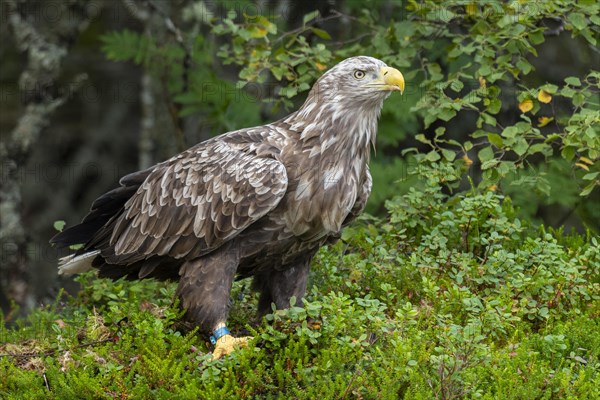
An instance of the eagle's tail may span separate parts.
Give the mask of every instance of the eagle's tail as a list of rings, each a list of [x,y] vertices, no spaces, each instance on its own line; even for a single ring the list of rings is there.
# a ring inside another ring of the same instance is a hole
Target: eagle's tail
[[[137,187],[128,186],[130,187],[119,187],[108,192],[96,199],[92,205],[90,212],[84,218],[81,223],[68,228],[57,234],[50,240],[50,243],[59,247],[66,247],[74,245],[85,244],[89,242],[103,226],[107,224],[113,216],[120,214],[126,202],[136,191]]]
[[[63,257],[59,259],[59,274],[68,276],[89,271],[92,267],[92,262],[99,253],[99,250],[79,255],[74,254]]]
[[[122,178],[120,181],[121,186],[114,189],[102,195],[93,202],[90,212],[85,217],[80,224],[72,226],[57,234],[50,240],[50,243],[59,247],[68,247],[68,246],[85,244],[91,241],[99,230],[105,226],[114,217],[119,215],[122,211],[125,204],[135,193],[139,187],[150,173],[152,169],[148,169],[130,174]],[[84,245],[84,249],[75,254],[79,255],[94,249],[86,248]]]
[[[153,169],[148,169],[127,175],[120,180],[120,186],[104,194],[95,200],[90,210],[81,223],[68,228],[56,234],[49,242],[58,247],[66,247],[76,245],[84,245],[73,254],[59,259],[59,274],[72,275],[90,270],[94,266],[93,262],[100,252],[93,243],[101,236],[110,233],[110,223],[121,214],[127,201],[131,198]]]

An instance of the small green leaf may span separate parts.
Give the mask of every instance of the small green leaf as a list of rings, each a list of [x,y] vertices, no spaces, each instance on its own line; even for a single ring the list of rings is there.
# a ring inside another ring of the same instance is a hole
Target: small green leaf
[[[487,109],[488,112],[492,114],[496,114],[500,111],[502,104],[501,100],[497,98],[493,98],[495,99],[491,99]]]
[[[493,168],[491,168],[483,171],[483,176],[485,181],[492,182],[494,182],[498,180],[500,176],[497,170]]]
[[[453,118],[456,114],[456,111],[452,109],[444,109],[439,112],[438,117],[440,119],[447,122],[448,121]]]
[[[577,93],[573,88],[566,86],[562,88],[560,92],[561,95],[568,98],[571,98]]]
[[[568,15],[567,16],[568,21],[576,28],[579,30],[582,30],[586,28],[588,24],[587,20],[584,14],[575,12]]]
[[[586,29],[587,30],[583,30],[580,32],[583,37],[593,46],[596,46],[597,42],[596,37],[592,34],[590,30]]]
[[[490,66],[486,64],[485,64],[483,65],[482,65],[478,72],[482,76],[486,76],[492,73],[492,70]]]
[[[594,181],[589,184],[580,192],[580,196],[584,197],[585,196],[589,195],[597,186],[597,183]]]
[[[315,35],[322,39],[326,40],[330,40],[332,39],[330,35],[327,31],[317,28],[312,27],[311,30]]]
[[[452,161],[456,158],[456,154],[454,151],[447,149],[441,149],[442,153],[444,157],[447,161]]]
[[[303,24],[305,25],[310,21],[318,17],[320,14],[319,10],[316,10],[314,11],[304,15],[303,20]]]
[[[501,136],[497,134],[493,133],[489,133],[487,136],[490,143],[499,148],[501,148],[504,146],[504,142]]]
[[[532,44],[534,45],[538,45],[544,42],[545,40],[543,33],[541,29],[539,29],[529,33],[529,38]]]
[[[563,148],[561,152],[561,156],[566,160],[569,161],[573,160],[573,159],[575,155],[575,147],[569,146],[567,146]]]
[[[478,157],[479,159],[482,163],[490,160],[494,158],[494,152],[492,148],[488,146],[484,148],[478,152]]]
[[[450,87],[453,91],[458,93],[459,92],[463,89],[464,85],[465,84],[461,81],[457,79],[451,82]]]
[[[530,154],[541,153],[545,153],[549,151],[551,152],[551,146],[544,142],[540,143],[536,143],[530,146],[528,152]]]
[[[423,143],[427,144],[431,144],[431,141],[429,139],[428,140],[424,134],[417,134],[416,136],[415,134],[415,139],[420,142]]]
[[[66,222],[62,220],[56,220],[53,225],[54,229],[58,231],[58,232],[62,232],[66,224]]]
[[[573,86],[577,86],[575,87],[581,86],[581,82],[579,78],[575,77],[571,76],[573,77],[569,77],[565,78],[565,82],[570,85]]]
[[[529,74],[532,71],[533,67],[526,59],[522,58],[517,61],[516,65],[519,70],[525,75]]]
[[[434,162],[439,160],[441,157],[439,153],[437,151],[433,150],[429,152],[428,152],[425,158],[429,161],[430,161]]]
[[[578,92],[573,95],[573,105],[577,106],[578,107],[584,104],[585,100],[585,98],[583,94],[579,92]]]
[[[518,138],[520,139],[517,139],[516,143],[513,147],[513,151],[518,155],[520,156],[524,155],[527,151],[529,147],[529,146],[526,140],[522,138]]]
[[[495,118],[491,115],[487,113],[483,112],[480,115],[480,119],[478,119],[478,121],[480,120],[484,123],[491,126],[496,126],[497,122]]]
[[[558,89],[558,86],[553,84],[547,84],[543,86],[542,85],[541,89],[548,93],[553,94],[557,93]]]
[[[509,126],[502,131],[501,135],[506,138],[515,138],[519,132],[516,126]]]
[[[486,161],[481,164],[481,168],[482,170],[486,170],[497,166],[499,163],[499,161],[495,159],[491,159],[491,160]]]
[[[268,31],[264,26],[260,25],[254,25],[249,27],[245,30],[241,30],[240,32],[240,36],[247,40],[251,38],[255,39],[267,37]]]
[[[557,140],[561,139],[561,135],[557,134],[550,134],[546,139],[544,142],[547,143],[551,143]]]

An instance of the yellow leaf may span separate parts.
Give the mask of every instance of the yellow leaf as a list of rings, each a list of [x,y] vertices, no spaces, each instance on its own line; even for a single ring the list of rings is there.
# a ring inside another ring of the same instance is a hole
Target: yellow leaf
[[[582,156],[579,159],[579,161],[589,165],[593,165],[594,163],[593,161],[586,157]]]
[[[471,166],[473,163],[473,161],[469,158],[467,154],[464,154],[462,158],[462,159],[465,163],[467,166]]]
[[[538,127],[543,127],[547,125],[552,121],[555,119],[553,117],[549,117],[543,116],[539,118],[538,119]]]
[[[538,100],[543,103],[547,104],[548,102],[549,104],[552,99],[552,95],[544,90],[540,90],[538,94]]]
[[[533,108],[533,101],[530,99],[526,99],[519,103],[518,107],[521,111],[521,112],[525,113],[529,111]]]
[[[498,185],[494,184],[490,186],[486,189],[493,192],[495,192],[496,191],[498,187],[496,186]]]
[[[486,87],[486,79],[482,77],[479,77],[479,80],[480,88],[485,89]]]
[[[326,70],[327,66],[318,62],[315,63],[317,69],[320,71]]]
[[[468,3],[465,7],[466,14],[472,16],[476,14],[478,10],[477,5],[476,3],[470,3],[469,5]]]
[[[587,171],[589,171],[589,167],[587,165],[580,163],[576,163],[575,165]]]
[[[245,29],[246,32],[249,38],[262,38],[266,36],[268,32],[267,31],[264,27],[256,25],[252,25]]]

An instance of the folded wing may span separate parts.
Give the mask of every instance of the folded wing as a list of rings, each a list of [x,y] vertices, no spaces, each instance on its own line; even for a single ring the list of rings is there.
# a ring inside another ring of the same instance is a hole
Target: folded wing
[[[197,257],[212,251],[234,237],[277,206],[287,190],[287,175],[283,164],[271,157],[263,156],[236,148],[223,141],[209,141],[156,166],[124,206],[122,213],[98,233],[86,246],[89,250],[98,249],[106,263],[127,265],[156,256],[166,256],[178,259]]]

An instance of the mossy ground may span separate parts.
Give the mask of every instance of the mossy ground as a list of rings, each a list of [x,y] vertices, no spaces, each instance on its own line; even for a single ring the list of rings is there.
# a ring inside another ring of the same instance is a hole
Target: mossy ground
[[[174,284],[149,280],[139,282],[98,280],[91,274],[79,278],[83,288],[76,298],[62,294],[54,304],[38,310],[15,324],[0,326],[0,398],[5,399],[149,399],[236,399],[240,398],[349,399],[450,399],[467,398],[498,399],[600,399],[600,323],[599,318],[600,253],[598,236],[570,234],[528,226],[517,218],[509,200],[492,193],[464,194],[450,198],[433,189],[422,192],[412,192],[387,204],[392,216],[386,221],[363,218],[345,232],[341,242],[322,250],[315,260],[305,305],[275,312],[259,322],[254,317],[256,298],[243,280],[235,284],[229,326],[235,333],[255,336],[250,345],[219,361],[210,361],[210,344],[195,332],[182,333],[174,327],[180,313],[174,303]]]

